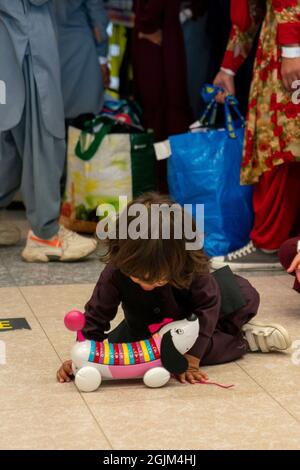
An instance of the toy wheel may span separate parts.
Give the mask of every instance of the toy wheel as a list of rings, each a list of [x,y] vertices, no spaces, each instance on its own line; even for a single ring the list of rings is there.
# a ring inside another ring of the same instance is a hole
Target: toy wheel
[[[101,375],[99,371],[95,368],[90,366],[88,366],[81,368],[76,374],[75,379],[75,383],[78,389],[82,392],[92,392],[98,389],[101,383]]]
[[[157,367],[152,369],[151,369],[146,372],[143,378],[144,384],[148,387],[152,388],[156,388],[163,387],[170,379],[170,374],[165,368],[161,367]]]

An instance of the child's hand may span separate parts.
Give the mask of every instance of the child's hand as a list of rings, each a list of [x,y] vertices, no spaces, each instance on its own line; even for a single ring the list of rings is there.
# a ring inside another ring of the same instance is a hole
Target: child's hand
[[[66,360],[57,372],[57,381],[61,383],[68,382],[70,382],[73,375],[72,365],[72,361],[70,360],[67,361]]]
[[[182,383],[186,383],[187,380],[190,384],[194,384],[202,380],[207,380],[208,378],[207,374],[203,372],[199,369],[200,360],[197,358],[191,355],[187,354],[185,354],[185,356],[188,361],[189,365],[188,370],[184,373],[178,376],[179,381]]]

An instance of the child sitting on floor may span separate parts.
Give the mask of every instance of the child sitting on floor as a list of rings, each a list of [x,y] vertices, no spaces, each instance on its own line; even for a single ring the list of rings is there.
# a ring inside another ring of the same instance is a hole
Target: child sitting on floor
[[[201,249],[192,250],[187,248],[187,243],[192,240],[186,238],[185,232],[178,238],[178,212],[184,220],[184,210],[177,204],[175,212],[169,211],[169,236],[165,237],[166,212],[162,211],[155,226],[151,211],[154,206],[168,208],[175,207],[173,202],[166,197],[152,193],[143,196],[131,203],[117,221],[115,238],[107,239],[108,251],[105,257],[106,265],[95,288],[91,298],[85,307],[86,324],[82,332],[87,340],[102,341],[106,338],[112,343],[125,343],[139,341],[150,337],[151,333],[149,327],[154,324],[163,324],[166,318],[177,320],[185,318],[192,312],[198,316],[200,325],[199,337],[190,351],[185,355],[189,365],[188,370],[177,378],[183,383],[188,382],[193,384],[202,379],[208,379],[207,374],[200,370],[200,366],[219,364],[237,360],[250,351],[260,352],[283,351],[291,345],[288,332],[281,325],[253,322],[259,308],[259,294],[246,279],[233,275],[228,267],[210,274],[209,269],[209,260]],[[139,238],[118,236],[120,223],[125,214],[128,228],[135,218],[132,214],[133,204],[139,204],[146,208],[148,226]],[[57,379],[61,382],[69,382],[72,374],[72,361],[65,361],[57,373]],[[124,311],[124,320],[114,330],[107,334],[110,329],[110,323],[116,316],[120,303]]]

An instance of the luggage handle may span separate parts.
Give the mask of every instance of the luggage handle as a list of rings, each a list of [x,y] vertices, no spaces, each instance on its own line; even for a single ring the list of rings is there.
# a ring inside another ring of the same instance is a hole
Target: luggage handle
[[[208,103],[206,108],[199,121],[200,128],[206,126],[211,127],[215,124],[217,115],[217,110],[218,104],[215,99],[219,92],[224,92],[223,88],[212,85],[204,85],[201,92],[203,98],[206,103]],[[225,99],[224,108],[226,128],[230,138],[235,139],[237,136],[233,118],[230,110],[230,106],[239,118],[243,127],[245,124],[245,120],[240,111],[238,107],[239,103],[235,96],[231,95],[227,95]]]

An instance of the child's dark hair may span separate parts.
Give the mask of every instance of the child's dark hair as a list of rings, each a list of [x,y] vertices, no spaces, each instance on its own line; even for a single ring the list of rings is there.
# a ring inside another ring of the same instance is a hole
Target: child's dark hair
[[[166,281],[175,287],[182,289],[188,289],[193,279],[196,274],[209,274],[209,259],[201,249],[191,251],[186,249],[186,243],[193,241],[186,239],[184,230],[182,230],[182,235],[179,239],[175,237],[175,217],[173,212],[169,210],[170,218],[170,236],[167,240],[161,237],[164,214],[160,213],[158,225],[158,235],[156,239],[151,238],[151,222],[152,222],[150,210],[153,205],[163,205],[168,209],[176,203],[167,196],[161,195],[157,193],[146,193],[130,203],[125,210],[125,214],[129,223],[136,218],[127,213],[134,204],[142,204],[147,208],[148,226],[148,235],[147,239],[132,239],[128,237],[123,239],[117,235],[116,239],[106,239],[108,251],[102,258],[102,262],[111,263],[123,273],[126,275],[135,277],[142,281],[150,284],[159,281]],[[120,221],[122,218],[122,213],[117,220],[116,225],[116,233],[119,234]],[[177,211],[180,211],[181,219],[183,221],[184,210],[181,206],[177,205]],[[196,231],[196,223],[192,221],[193,226],[191,230]]]

